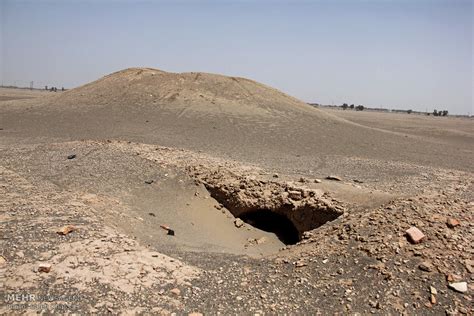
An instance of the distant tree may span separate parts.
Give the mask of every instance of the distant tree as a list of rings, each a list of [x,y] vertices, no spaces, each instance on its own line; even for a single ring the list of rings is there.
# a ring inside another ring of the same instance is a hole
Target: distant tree
[[[407,109],[407,114],[410,114],[414,111],[410,109],[408,111]]]
[[[355,105],[354,107],[354,104],[351,104],[350,107],[350,109],[354,109]]]
[[[48,90],[48,86],[46,84],[45,89],[46,90]]]
[[[438,116],[439,115],[437,110],[435,109],[433,112],[433,116]]]
[[[356,111],[363,111],[364,110],[364,106],[363,105],[359,105],[356,107]]]
[[[447,116],[448,115],[448,111],[447,110],[443,110],[445,111],[442,111],[442,116]]]
[[[348,108],[348,104],[346,103],[345,102],[342,106],[343,110],[346,110]]]

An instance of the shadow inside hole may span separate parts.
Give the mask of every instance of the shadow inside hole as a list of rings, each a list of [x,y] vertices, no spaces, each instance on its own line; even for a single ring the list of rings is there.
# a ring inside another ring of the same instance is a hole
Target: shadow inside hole
[[[289,245],[295,244],[300,241],[300,237],[298,231],[294,225],[286,216],[273,212],[269,210],[262,209],[248,212],[239,216],[240,219],[256,228],[269,232],[274,233],[284,244]]]

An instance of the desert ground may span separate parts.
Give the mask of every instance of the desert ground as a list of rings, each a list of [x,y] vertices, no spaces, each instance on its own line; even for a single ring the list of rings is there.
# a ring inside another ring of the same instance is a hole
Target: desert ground
[[[472,293],[474,289],[474,185],[474,126],[472,118],[429,116],[316,108],[277,90],[248,79],[203,73],[171,73],[149,68],[131,68],[111,74],[83,86],[58,93],[0,88],[0,189],[2,314],[60,313],[93,314],[333,314],[425,314],[472,315]],[[423,232],[420,240],[406,232],[414,227]]]

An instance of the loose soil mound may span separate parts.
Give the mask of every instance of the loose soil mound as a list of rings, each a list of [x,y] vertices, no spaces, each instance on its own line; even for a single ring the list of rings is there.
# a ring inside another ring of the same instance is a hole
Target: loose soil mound
[[[188,110],[204,112],[220,112],[250,115],[284,114],[295,111],[315,111],[312,107],[299,100],[270,87],[248,79],[207,73],[194,72],[186,73],[172,73],[150,68],[130,68],[107,75],[100,79],[62,94],[50,100],[49,104],[67,108],[81,106],[101,106],[113,104],[120,106],[140,107],[145,105],[154,106],[163,110]],[[330,115],[319,113],[325,117]]]

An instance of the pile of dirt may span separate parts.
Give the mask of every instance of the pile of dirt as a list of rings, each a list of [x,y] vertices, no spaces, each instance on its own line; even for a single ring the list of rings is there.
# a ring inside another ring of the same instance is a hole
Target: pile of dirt
[[[310,106],[299,100],[270,87],[248,79],[200,72],[178,73],[172,73],[150,68],[129,68],[108,75],[90,83],[69,91],[49,100],[50,105],[66,108],[81,106],[101,106],[113,104],[117,106],[130,106],[138,109],[143,106],[154,106],[162,110],[179,110],[183,109],[200,112],[223,112],[250,115],[267,115],[275,112],[283,114],[288,112],[313,110]],[[330,116],[322,112],[321,116]]]

